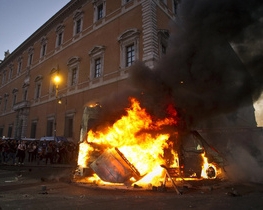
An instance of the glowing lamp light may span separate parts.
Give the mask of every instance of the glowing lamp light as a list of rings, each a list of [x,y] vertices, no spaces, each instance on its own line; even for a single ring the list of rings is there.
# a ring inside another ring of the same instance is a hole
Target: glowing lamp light
[[[61,80],[61,78],[57,75],[56,75],[53,80],[54,80],[55,85],[56,84],[59,84]]]

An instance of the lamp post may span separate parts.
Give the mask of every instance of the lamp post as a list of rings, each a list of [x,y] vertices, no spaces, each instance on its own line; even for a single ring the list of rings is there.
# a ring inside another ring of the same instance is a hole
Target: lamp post
[[[55,94],[56,100],[55,98],[56,102],[55,107],[55,111],[54,126],[54,141],[56,140],[56,136],[57,122],[57,111],[58,95],[58,90],[59,84],[61,80],[60,76],[57,74],[53,79],[53,80],[55,87]]]

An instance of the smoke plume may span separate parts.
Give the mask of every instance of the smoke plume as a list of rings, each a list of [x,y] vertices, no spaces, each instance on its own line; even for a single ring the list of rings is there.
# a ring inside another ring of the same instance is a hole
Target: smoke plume
[[[109,97],[102,102],[103,110],[101,114],[102,122],[113,121],[123,114],[124,107],[127,107],[128,96],[135,96],[151,115],[161,117],[165,115],[167,105],[172,104],[177,108],[178,115],[188,128],[195,128],[207,120],[209,126],[213,128],[232,126],[237,126],[237,119],[240,114],[248,111],[248,115],[244,116],[242,120],[253,122],[253,118],[254,112],[252,104],[259,98],[263,88],[263,79],[261,71],[263,70],[263,0],[181,0],[178,6],[176,21],[172,25],[167,53],[152,70],[142,63],[135,64],[130,70],[130,89],[120,95]],[[244,144],[237,148],[228,152],[234,156],[231,165],[237,173],[243,171],[242,179],[249,178],[244,172],[249,170],[249,165],[258,166],[259,160],[263,160],[262,149],[257,150],[257,158]],[[236,136],[227,136],[221,135],[222,139],[217,141],[214,146],[223,139],[227,139],[231,142],[237,142]],[[258,177],[263,177],[262,169],[258,169],[259,175],[253,178],[258,181]],[[215,118],[217,123],[213,124],[208,119]],[[241,161],[245,153],[246,163]],[[258,139],[254,139],[254,143],[258,144]]]
[[[156,67],[150,69],[142,63],[135,65],[131,71],[131,79],[133,86],[137,88],[139,92],[144,94],[137,94],[143,106],[157,117],[165,114],[165,106],[172,103],[177,109],[179,115],[189,128],[195,128],[200,126],[200,122],[207,122],[211,128],[215,128],[244,125],[237,120],[241,113],[248,112],[243,117],[243,122],[248,121],[253,122],[254,111],[253,104],[259,97],[263,88],[263,79],[262,75],[263,65],[263,2],[258,0],[182,0],[178,7],[176,21],[171,32],[170,42],[167,54],[159,61]],[[220,146],[224,153],[233,154],[230,162],[230,175],[243,180],[262,181],[263,170],[259,167],[263,159],[262,148],[258,148],[256,155],[246,144],[239,145],[238,141],[245,141],[257,145],[263,135],[259,135],[252,141],[244,136],[237,139],[237,135],[228,133],[220,136],[219,142],[227,138],[230,143],[238,145],[229,150]],[[251,173],[245,173],[257,169],[257,177],[251,177]],[[210,118],[215,118],[217,123],[211,123]],[[243,175],[240,177],[235,176],[238,173]],[[233,168],[236,173],[231,173]],[[257,125],[252,123],[252,127]],[[213,141],[213,137],[208,140]]]
[[[184,116],[187,116],[188,124],[194,123],[211,116],[230,112],[239,108],[250,104],[259,97],[262,89],[263,79],[260,75],[263,65],[262,52],[262,48],[256,46],[262,45],[263,18],[259,16],[261,15],[263,6],[261,1],[219,0],[214,1],[204,0],[182,0],[178,7],[176,24],[175,22],[171,36],[168,54],[158,63],[157,67],[151,70],[141,64],[139,64],[132,69],[131,76],[135,86],[146,95],[147,100],[145,105],[155,112],[159,112],[166,102],[170,103],[172,101],[178,109],[182,111]]]

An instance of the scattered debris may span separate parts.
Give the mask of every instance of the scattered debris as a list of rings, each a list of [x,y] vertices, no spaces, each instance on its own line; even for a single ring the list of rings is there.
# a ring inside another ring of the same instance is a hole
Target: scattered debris
[[[156,186],[152,186],[152,191],[157,191],[157,187]]]
[[[165,186],[166,185],[162,185],[157,187],[157,191],[162,192],[166,192],[167,190]],[[179,193],[180,195],[180,192]]]
[[[47,189],[45,185],[42,185],[41,187],[42,191],[46,191]]]
[[[15,180],[7,180],[4,182],[8,183],[15,182]]]
[[[16,182],[18,181],[18,177],[14,177],[16,178],[13,180],[8,180],[4,181],[7,183]]]
[[[142,187],[136,184],[134,184],[133,187],[136,188],[142,188]]]
[[[233,188],[232,187],[232,191],[225,193],[228,195],[233,197],[237,197],[241,196],[241,194]]]
[[[41,192],[38,194],[48,194],[47,189],[48,188],[44,185],[42,185],[41,188]]]

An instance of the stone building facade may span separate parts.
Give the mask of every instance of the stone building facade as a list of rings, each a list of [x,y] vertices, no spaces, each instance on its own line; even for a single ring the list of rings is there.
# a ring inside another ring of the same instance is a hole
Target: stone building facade
[[[64,136],[78,143],[80,134],[82,117],[86,105],[92,105],[112,93],[116,93],[126,87],[129,74],[130,67],[136,61],[142,61],[148,66],[152,68],[165,51],[168,46],[170,23],[175,20],[177,1],[173,0],[72,0],[55,14],[16,49],[11,54],[7,53],[4,60],[0,64],[0,136],[20,139],[25,137],[38,139],[43,136]],[[62,79],[58,84],[54,84],[53,77],[57,75]]]

